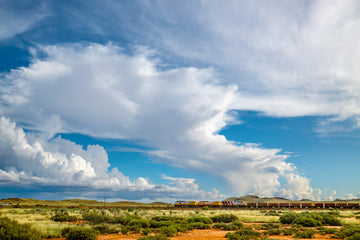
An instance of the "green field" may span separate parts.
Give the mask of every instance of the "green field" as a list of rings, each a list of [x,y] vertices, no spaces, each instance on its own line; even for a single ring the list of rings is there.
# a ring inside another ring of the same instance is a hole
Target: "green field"
[[[44,201],[29,199],[10,199],[6,200],[11,205],[3,205],[0,209],[0,219],[8,219],[15,220],[20,224],[27,224],[44,238],[56,238],[62,236],[63,229],[72,228],[94,229],[99,232],[109,233],[132,234],[130,233],[155,234],[161,233],[169,236],[173,236],[182,232],[194,229],[221,228],[235,231],[239,227],[258,232],[263,239],[272,233],[282,235],[291,233],[294,237],[297,232],[306,234],[323,233],[329,232],[321,225],[329,225],[322,223],[320,219],[331,216],[345,229],[350,228],[360,235],[360,210],[281,210],[239,209],[235,210],[217,209],[189,209],[185,210],[168,208],[170,205],[162,203],[145,204],[130,202],[105,203],[106,209],[103,202],[84,200]],[[291,224],[281,224],[281,216],[294,215],[301,216]],[[231,221],[221,220],[215,220],[220,216],[232,216]],[[307,233],[307,224],[315,224]],[[66,220],[53,220],[57,217],[66,217]],[[1,204],[6,204],[4,199]]]

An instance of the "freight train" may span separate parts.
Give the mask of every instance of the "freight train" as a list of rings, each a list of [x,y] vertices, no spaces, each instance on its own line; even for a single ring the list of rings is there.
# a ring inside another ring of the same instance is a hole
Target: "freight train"
[[[356,209],[360,209],[359,202],[280,202],[276,203],[268,202],[248,202],[248,203],[241,201],[198,201],[200,202],[192,201],[177,201],[173,206],[180,208],[200,208],[206,206],[210,208],[326,208],[333,208]]]

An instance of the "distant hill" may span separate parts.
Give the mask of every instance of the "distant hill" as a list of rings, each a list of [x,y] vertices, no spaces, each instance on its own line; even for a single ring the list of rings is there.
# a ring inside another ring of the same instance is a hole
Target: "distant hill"
[[[242,201],[248,203],[254,202],[263,203],[270,202],[275,203],[279,203],[286,202],[284,203],[291,202],[300,202],[298,201],[307,202],[316,202],[309,199],[296,200],[292,200],[284,198],[278,197],[266,198],[262,198],[258,196],[254,195],[245,195],[247,196],[237,197],[231,197],[224,200],[227,201]],[[355,198],[357,199],[353,199],[347,200],[339,199],[333,200],[335,201],[360,202],[360,198]]]
[[[25,198],[9,198],[0,200],[0,204],[6,204],[26,206],[41,206],[72,207],[103,207],[104,205],[107,207],[167,207],[171,204],[160,202],[148,203],[130,202],[126,201],[110,202],[98,201],[94,200],[74,199],[70,199],[54,201],[46,200],[41,200]]]
[[[247,203],[256,202],[261,202],[259,203],[266,202],[275,202],[273,203],[282,202],[288,202],[292,201],[284,198],[277,197],[269,198],[262,198],[258,196],[254,195],[245,195],[247,196],[237,197],[231,197],[226,199],[226,201],[242,201]]]

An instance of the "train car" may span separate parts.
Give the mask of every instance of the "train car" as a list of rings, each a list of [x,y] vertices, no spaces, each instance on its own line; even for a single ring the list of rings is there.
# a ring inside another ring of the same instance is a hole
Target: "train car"
[[[324,203],[322,202],[316,202],[315,204],[314,202],[314,207],[317,208],[324,208]]]
[[[258,208],[267,208],[268,207],[268,203],[258,203]]]
[[[220,201],[199,201],[197,204],[197,206],[201,206],[216,207],[220,207],[222,205]]]
[[[290,203],[279,203],[279,207],[282,208],[289,208],[290,207]]]
[[[193,207],[197,205],[196,201],[176,201],[174,205],[176,207]]]
[[[295,202],[291,202],[290,204],[290,208],[301,208],[301,203]]]
[[[324,204],[324,208],[335,208],[336,206],[336,204],[334,203],[325,202]]]
[[[279,207],[279,203],[268,203],[268,207],[271,208],[278,208]]]
[[[345,202],[337,202],[336,204],[336,208],[347,208],[348,204]]]
[[[314,207],[314,204],[312,203],[301,203],[301,208],[310,208]]]
[[[255,207],[257,207],[257,203],[253,202],[245,204],[247,205],[247,207],[257,208]]]
[[[235,204],[231,201],[222,201],[221,204],[222,206],[229,207],[233,206]]]
[[[246,203],[242,201],[235,201],[234,203],[233,201],[233,206],[237,208],[244,207],[246,207]]]
[[[348,206],[346,207],[351,208],[359,208],[359,203],[348,203]]]

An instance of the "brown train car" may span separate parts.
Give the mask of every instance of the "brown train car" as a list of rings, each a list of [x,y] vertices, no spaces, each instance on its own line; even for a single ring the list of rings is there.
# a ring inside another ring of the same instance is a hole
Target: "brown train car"
[[[303,209],[304,208],[312,208],[313,207],[313,203],[301,203]]]
[[[359,203],[348,203],[348,208],[359,208]]]
[[[340,203],[336,203],[336,207],[339,208],[347,208],[347,203],[342,203],[344,202]]]
[[[268,206],[268,204],[266,203],[258,203],[258,207],[261,208],[267,208]]]
[[[301,207],[301,203],[290,203],[290,207],[293,208],[300,208]]]
[[[324,203],[315,203],[314,206],[316,208],[324,208]]]
[[[288,203],[279,203],[279,207],[282,208],[287,208],[291,205]]]
[[[335,208],[336,206],[336,204],[334,203],[324,203],[324,207],[327,208]]]
[[[279,207],[279,203],[268,203],[268,207],[274,208],[278,208]]]
[[[257,207],[257,203],[247,203],[247,207]]]

